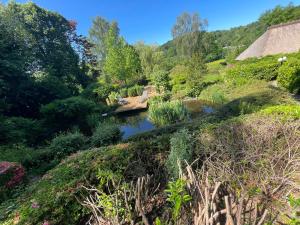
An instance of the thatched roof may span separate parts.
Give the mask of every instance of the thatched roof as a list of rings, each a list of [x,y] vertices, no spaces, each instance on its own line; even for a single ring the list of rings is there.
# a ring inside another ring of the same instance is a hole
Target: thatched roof
[[[273,55],[283,53],[289,53],[298,52],[300,49],[300,20],[294,21],[289,23],[276,25],[269,27],[267,31],[260,37],[248,48],[235,59],[238,60],[243,60],[248,58],[257,57],[261,57],[269,55]]]

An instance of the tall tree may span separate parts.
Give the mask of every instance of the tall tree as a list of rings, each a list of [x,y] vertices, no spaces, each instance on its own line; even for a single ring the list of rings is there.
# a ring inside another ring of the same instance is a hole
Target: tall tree
[[[177,54],[185,56],[191,57],[191,55],[201,50],[202,46],[202,42],[201,40],[203,35],[202,34],[205,29],[207,25],[207,20],[202,20],[199,15],[198,13],[190,14],[186,12],[179,16],[178,16],[175,24],[172,29],[172,34],[174,41],[175,39]]]
[[[104,62],[106,58],[108,49],[108,44],[107,40],[108,32],[112,32],[117,36],[119,35],[119,31],[118,24],[115,22],[110,23],[103,18],[98,16],[94,18],[92,22],[92,26],[89,31],[89,39],[94,46],[93,47],[93,51],[96,56],[97,56],[98,65],[101,69],[102,67]]]
[[[6,108],[4,113],[7,115],[34,117],[38,115],[40,105],[48,103],[54,99],[68,97],[69,95],[77,93],[77,88],[80,84],[80,80],[79,58],[73,48],[75,33],[75,27],[70,22],[60,15],[43,9],[32,3],[20,4],[11,2],[6,5],[0,5],[0,82],[2,83],[0,92],[1,101],[5,103]]]

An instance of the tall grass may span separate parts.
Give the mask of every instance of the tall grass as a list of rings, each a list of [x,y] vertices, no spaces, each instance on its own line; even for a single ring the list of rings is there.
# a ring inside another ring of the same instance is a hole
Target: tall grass
[[[189,117],[189,113],[187,109],[181,101],[173,101],[169,102],[162,102],[155,104],[150,105],[149,112],[149,117],[152,122],[159,126],[162,126],[175,123],[178,122],[187,120]]]

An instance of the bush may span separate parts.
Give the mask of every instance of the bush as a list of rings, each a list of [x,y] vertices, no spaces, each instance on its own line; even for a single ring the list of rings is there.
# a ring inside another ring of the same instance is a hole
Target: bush
[[[278,75],[278,70],[280,65],[276,60],[272,58],[271,60],[262,59],[255,62],[249,63],[244,62],[240,64],[238,64],[234,67],[228,70],[228,72],[227,72],[229,76],[239,77],[252,78],[263,80],[271,80],[277,77]]]
[[[150,105],[149,112],[149,117],[156,125],[161,126],[187,120],[189,117],[189,113],[187,109],[182,102],[178,101],[172,101],[170,102],[163,102],[156,104],[154,104]]]
[[[143,93],[144,87],[143,86],[135,85],[134,88],[135,86],[137,96],[141,96]]]
[[[78,132],[73,132],[75,133],[63,133],[59,135],[52,140],[50,144],[49,149],[51,152],[51,154],[54,154],[55,158],[59,158],[59,159],[78,151],[82,149],[84,145],[86,140],[85,136]]]
[[[118,93],[116,92],[111,92],[108,97],[109,103],[113,105],[118,104],[118,98],[120,97]]]
[[[102,84],[98,83],[92,83],[94,84],[90,84],[87,88],[83,89],[85,90],[81,93],[82,97],[83,97],[96,102],[105,102],[109,95],[114,89],[111,85]]]
[[[170,140],[170,146],[171,150],[167,160],[166,163],[166,167],[168,171],[172,178],[176,178],[175,179],[179,177],[179,168],[180,170],[178,163],[179,163],[184,166],[185,161],[190,162],[192,158],[192,137],[186,129],[182,129],[173,135]]]
[[[99,124],[98,124],[91,138],[91,143],[92,147],[100,147],[114,143],[121,139],[121,132],[117,124],[109,122],[104,122]]]
[[[88,127],[86,117],[91,114],[96,112],[100,114],[106,111],[107,107],[101,104],[97,104],[90,100],[85,99],[81,97],[72,97],[65,99],[61,100],[57,100],[49,104],[42,107],[41,112],[44,117],[48,126],[53,128],[55,132],[56,131],[63,131],[71,128],[74,126],[78,126],[83,132],[87,132]]]
[[[41,121],[26,118],[20,117],[9,117],[11,118],[0,117],[0,124],[1,122],[0,131],[0,142],[3,143],[23,143],[31,145],[32,144],[37,144],[43,137],[43,129]]]
[[[134,86],[129,88],[128,89],[128,96],[132,97],[137,96],[136,88]]]
[[[291,92],[298,92],[299,94],[300,88],[300,60],[296,59],[289,59],[287,63],[286,61],[284,64],[279,70],[278,80],[279,84],[280,84]]]
[[[268,115],[277,115],[283,118],[284,119],[300,119],[300,106],[298,105],[280,105],[278,106],[272,106],[267,108],[263,110],[262,109],[262,113]]]
[[[89,212],[79,203],[76,197],[80,197],[81,190],[81,186],[93,185],[97,180],[96,174],[99,170],[103,171],[110,170],[114,172],[123,172],[130,163],[130,158],[131,152],[125,148],[113,147],[115,148],[108,148],[86,151],[75,154],[71,157],[69,157],[56,167],[50,171],[37,182],[31,182],[24,193],[21,193],[21,197],[13,205],[17,207],[11,207],[8,209],[1,207],[0,223],[9,224],[11,218],[15,218],[16,212],[20,217],[20,224],[45,224],[45,220],[49,221],[49,224],[58,224],[62,225],[81,224],[83,218],[89,217]],[[10,217],[7,219],[7,210]],[[37,207],[33,207],[33,203]]]
[[[122,88],[119,92],[120,96],[123,98],[129,97],[128,96],[128,89],[126,88]]]

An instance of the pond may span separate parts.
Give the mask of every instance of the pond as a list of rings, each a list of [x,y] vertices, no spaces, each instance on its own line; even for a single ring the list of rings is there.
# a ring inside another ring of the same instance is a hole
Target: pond
[[[122,139],[125,140],[134,135],[155,129],[157,127],[148,119],[148,115],[147,110],[142,110],[144,111],[136,111],[117,114],[120,122],[120,129],[123,134]],[[214,112],[214,109],[210,103],[201,101],[196,99],[193,99],[189,100],[185,100],[183,104],[187,107],[191,114],[191,119],[194,119],[204,114],[209,114]]]

